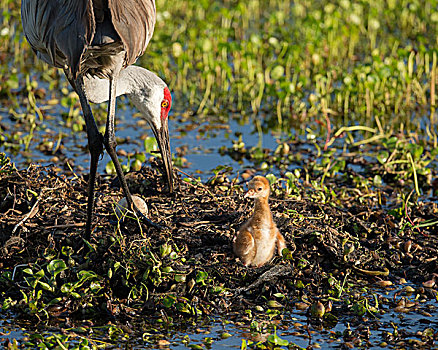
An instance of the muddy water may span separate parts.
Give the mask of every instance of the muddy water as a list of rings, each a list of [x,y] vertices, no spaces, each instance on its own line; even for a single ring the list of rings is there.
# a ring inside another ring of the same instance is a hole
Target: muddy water
[[[388,308],[385,314],[376,316],[366,315],[362,318],[339,315],[339,321],[335,324],[329,325],[316,322],[308,323],[309,319],[305,311],[294,310],[285,312],[280,320],[274,318],[272,322],[267,322],[261,332],[251,330],[250,321],[241,315],[231,315],[225,319],[214,317],[197,323],[192,320],[185,325],[184,331],[180,331],[175,327],[166,329],[160,336],[154,330],[156,337],[149,340],[144,335],[138,334],[134,326],[128,340],[110,341],[104,336],[99,336],[99,331],[85,337],[91,340],[107,343],[110,347],[119,348],[128,344],[135,349],[141,349],[145,348],[156,349],[164,348],[179,349],[196,348],[197,345],[204,348],[221,349],[240,349],[243,341],[245,344],[264,342],[275,332],[282,339],[288,341],[289,346],[294,345],[304,349],[310,345],[314,348],[331,349],[340,348],[342,344],[349,340],[349,334],[359,330],[367,330],[369,337],[368,341],[363,340],[361,344],[356,342],[356,346],[377,349],[385,347],[390,348],[399,348],[392,345],[385,345],[385,340],[390,338],[397,332],[403,335],[403,340],[411,343],[408,347],[415,348],[415,342],[421,339],[421,333],[428,329],[438,329],[438,303],[433,300],[422,301],[416,312],[400,313]],[[70,334],[70,345],[77,344],[83,336],[72,329],[67,329],[61,333],[53,327],[46,327],[42,324],[35,330],[34,325],[24,324],[18,325],[12,318],[0,319],[0,337],[3,341],[16,339],[19,344],[29,339],[31,334],[41,334],[45,339],[55,334]],[[403,286],[397,286],[390,290],[377,290],[373,292],[382,295],[389,299],[399,299]],[[158,337],[165,343],[158,345]],[[413,296],[407,300],[415,301]],[[155,329],[156,325],[151,325],[151,329]],[[432,316],[425,316],[428,312]]]

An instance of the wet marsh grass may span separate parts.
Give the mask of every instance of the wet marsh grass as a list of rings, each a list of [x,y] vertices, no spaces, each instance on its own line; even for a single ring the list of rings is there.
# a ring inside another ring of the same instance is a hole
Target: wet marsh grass
[[[176,0],[172,1],[157,1],[158,19],[155,34],[146,53],[139,62],[167,80],[175,96],[174,113],[189,112],[199,118],[219,116],[226,119],[230,111],[251,115],[267,128],[291,132],[291,127],[301,134],[317,120],[325,124],[327,116],[335,127],[360,125],[391,133],[417,131],[424,134],[436,147],[436,81],[438,18],[436,1],[416,2],[402,0],[386,2],[358,1],[315,2],[303,1],[225,1],[201,2]],[[41,116],[35,103],[42,104],[41,98],[34,100],[32,96],[39,88],[60,99],[59,91],[68,85],[60,72],[48,67],[35,57],[22,35],[18,4],[12,1],[2,0],[3,19],[1,23],[0,47],[2,53],[2,96],[9,98],[10,110],[22,110],[24,105],[29,105],[25,112]]]

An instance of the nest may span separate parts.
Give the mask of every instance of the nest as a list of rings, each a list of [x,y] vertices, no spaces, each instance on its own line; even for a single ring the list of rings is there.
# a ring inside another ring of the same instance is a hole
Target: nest
[[[178,177],[178,185],[173,195],[166,193],[161,175],[157,170],[145,167],[126,176],[132,193],[142,196],[149,206],[149,218],[162,226],[162,230],[150,228],[135,218],[118,221],[114,213],[115,203],[123,196],[116,180],[106,177],[98,178],[93,234],[89,244],[84,245],[82,237],[85,227],[87,182],[73,174],[60,174],[58,168],[33,166],[20,171],[9,166],[2,169],[0,184],[0,268],[10,271],[21,264],[44,266],[44,261],[51,251],[50,258],[64,259],[69,267],[62,277],[66,280],[73,280],[79,270],[92,271],[102,278],[106,293],[99,296],[99,303],[105,305],[111,314],[120,314],[123,307],[114,308],[114,300],[124,300],[127,304],[133,289],[142,286],[148,290],[138,312],[152,312],[168,304],[175,305],[182,300],[195,301],[206,314],[221,310],[240,309],[280,292],[290,300],[303,300],[303,295],[310,302],[328,297],[333,287],[333,278],[340,280],[347,278],[363,285],[383,280],[397,281],[402,277],[420,283],[434,278],[437,262],[437,238],[433,226],[401,228],[392,214],[387,210],[368,207],[361,202],[349,201],[342,207],[318,203],[304,193],[301,200],[293,200],[286,196],[279,183],[275,184],[270,203],[274,218],[287,243],[288,251],[261,268],[245,268],[234,256],[231,248],[232,240],[238,229],[251,216],[253,203],[243,197],[243,186],[234,180],[226,181],[219,186],[209,186],[193,179]],[[437,206],[433,203],[423,203],[409,210],[409,216],[421,222],[438,220]],[[11,295],[17,294],[17,286],[10,283],[6,287]],[[70,311],[78,310],[81,302],[68,304]],[[125,266],[125,272],[116,266]]]

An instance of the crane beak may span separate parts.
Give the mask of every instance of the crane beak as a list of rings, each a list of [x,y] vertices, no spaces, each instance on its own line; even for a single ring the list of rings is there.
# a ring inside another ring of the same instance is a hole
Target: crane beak
[[[156,127],[153,123],[150,124],[153,131],[159,147],[163,162],[164,166],[164,170],[165,170],[163,174],[166,178],[169,187],[169,191],[171,194],[174,190],[173,177],[174,179],[173,171],[173,167],[172,163],[170,146],[167,119],[160,127]]]

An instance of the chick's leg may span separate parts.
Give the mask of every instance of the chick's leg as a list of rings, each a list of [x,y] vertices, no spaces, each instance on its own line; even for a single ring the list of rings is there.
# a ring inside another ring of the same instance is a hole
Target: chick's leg
[[[286,248],[285,240],[282,234],[277,230],[277,250],[279,255],[282,256],[282,252],[284,248]]]

